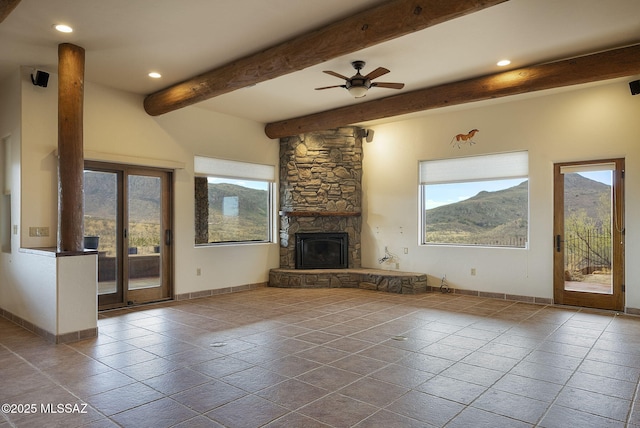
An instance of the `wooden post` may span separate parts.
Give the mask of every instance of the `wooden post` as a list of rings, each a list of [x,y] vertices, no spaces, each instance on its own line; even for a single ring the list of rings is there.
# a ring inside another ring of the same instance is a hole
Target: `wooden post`
[[[266,135],[273,139],[336,128],[348,125],[438,108],[567,86],[636,75],[640,70],[640,43],[630,46],[597,53],[513,70],[451,83],[420,89],[366,102],[360,102],[335,109],[267,124],[265,128]]]
[[[312,30],[293,39],[236,60],[147,96],[144,101],[144,108],[149,115],[156,116],[172,111],[239,89],[310,67],[341,56],[348,55],[374,45],[408,34],[502,3],[509,0],[388,0],[374,6],[321,28]]]
[[[4,21],[8,16],[20,2],[20,0],[0,0],[0,23]]]
[[[83,145],[83,111],[84,89],[84,72],[85,52],[83,48],[70,44],[65,43],[58,46],[58,156],[58,237],[57,248],[59,252],[72,252],[84,250],[83,239],[84,235],[83,218],[83,172],[84,168]]]

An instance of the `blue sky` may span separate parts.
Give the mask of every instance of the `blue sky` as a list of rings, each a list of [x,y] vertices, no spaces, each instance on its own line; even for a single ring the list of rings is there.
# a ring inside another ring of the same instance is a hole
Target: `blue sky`
[[[514,179],[512,180],[502,180],[477,182],[442,184],[428,186],[425,201],[425,208],[429,209],[462,201],[472,197],[476,195],[483,190],[491,192],[505,189],[516,186],[527,179]],[[611,171],[597,171],[593,172],[581,172],[580,175],[605,184],[611,185]]]
[[[238,185],[243,187],[260,190],[268,190],[268,182],[246,180],[238,179],[225,178],[211,177],[207,177],[208,183],[213,184],[225,183]]]
[[[515,179],[511,180],[502,180],[478,182],[458,183],[435,185],[430,185],[425,200],[425,209],[431,209],[436,207],[458,202],[473,197],[483,190],[491,192],[501,190],[518,185],[527,179]],[[229,183],[260,190],[267,190],[269,186],[264,182],[233,179],[208,177],[208,183]],[[593,172],[582,172],[581,175],[596,181],[611,185],[611,171],[597,171]]]
[[[514,179],[512,180],[503,180],[445,184],[433,185],[429,185],[426,193],[425,204],[425,208],[429,209],[462,201],[477,195],[481,191],[485,190],[491,192],[501,190],[516,186],[527,179]]]
[[[610,185],[612,184],[612,171],[596,171],[594,172],[581,172],[580,175],[605,184]]]

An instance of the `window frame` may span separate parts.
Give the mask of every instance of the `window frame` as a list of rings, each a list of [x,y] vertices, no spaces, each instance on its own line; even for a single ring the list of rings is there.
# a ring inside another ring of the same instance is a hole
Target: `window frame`
[[[265,239],[254,240],[221,241],[197,243],[194,235],[194,243],[195,247],[203,247],[237,245],[248,245],[277,243],[277,225],[276,221],[277,193],[277,184],[276,177],[277,169],[275,165],[260,164],[248,162],[223,159],[196,155],[194,158],[194,178],[199,177],[221,179],[258,182],[266,184],[268,202],[267,211],[267,235]],[[197,196],[194,192],[194,201]],[[196,227],[194,215],[194,226]]]
[[[520,250],[529,248],[530,236],[530,199],[529,154],[527,150],[522,151],[485,154],[451,158],[428,160],[422,160],[418,162],[419,171],[418,190],[418,207],[419,211],[418,218],[418,246],[437,246],[483,248],[496,248]],[[426,216],[427,194],[427,186],[431,185],[497,181],[510,179],[520,179],[528,181],[527,192],[527,204],[526,208],[527,218],[527,231],[524,246],[508,245],[472,244],[449,242],[427,242],[426,238],[427,220]],[[429,175],[426,171],[429,165],[437,166],[437,173]],[[480,163],[495,161],[496,167],[480,167]],[[502,165],[506,171],[498,172],[497,165]],[[446,168],[458,168],[458,171],[451,171]],[[514,166],[514,162],[522,161],[522,164]]]

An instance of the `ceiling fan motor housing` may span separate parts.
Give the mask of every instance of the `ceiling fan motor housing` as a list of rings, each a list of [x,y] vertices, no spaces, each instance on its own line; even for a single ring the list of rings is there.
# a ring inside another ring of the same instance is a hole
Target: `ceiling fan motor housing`
[[[371,86],[371,80],[362,75],[359,71],[366,65],[365,61],[357,60],[351,63],[354,68],[357,71],[356,74],[346,81],[345,85],[347,90],[360,87],[365,88],[368,90]]]
[[[345,85],[347,90],[348,89],[354,87],[366,87],[368,90],[371,86],[371,81],[358,73],[352,77],[348,80],[347,80]]]

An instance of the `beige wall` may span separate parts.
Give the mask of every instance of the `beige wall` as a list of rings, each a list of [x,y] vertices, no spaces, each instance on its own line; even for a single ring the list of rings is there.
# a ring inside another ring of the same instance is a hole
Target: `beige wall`
[[[635,262],[640,256],[640,193],[635,191],[640,183],[640,97],[631,95],[626,79],[562,91],[554,94],[540,93],[519,98],[504,99],[497,103],[482,103],[432,112],[424,116],[370,127],[376,131],[374,141],[364,147],[364,187],[363,266],[380,267],[377,260],[383,256],[385,246],[399,258],[400,270],[429,273],[432,285],[439,285],[440,278],[445,274],[450,285],[457,288],[549,298],[553,297],[552,192],[554,162],[620,157],[626,158],[626,262],[627,307],[640,308],[640,266]],[[418,246],[418,161],[426,160],[528,149],[530,167],[530,240],[528,249],[471,248],[448,246]],[[450,146],[452,136],[478,128],[475,145],[458,148]],[[471,276],[471,268],[476,268],[477,275]]]

